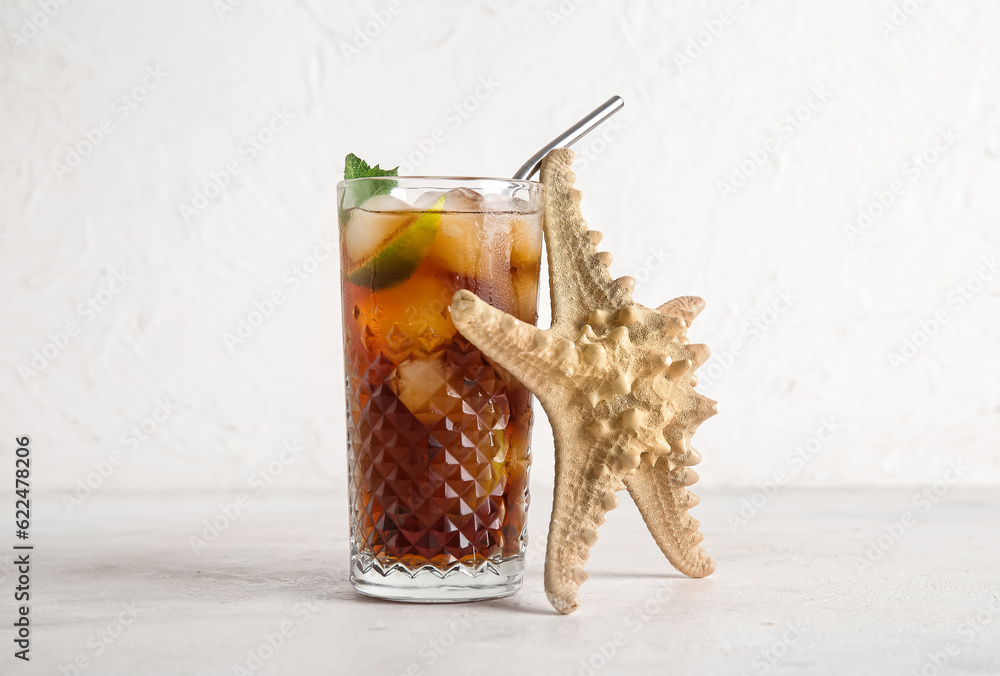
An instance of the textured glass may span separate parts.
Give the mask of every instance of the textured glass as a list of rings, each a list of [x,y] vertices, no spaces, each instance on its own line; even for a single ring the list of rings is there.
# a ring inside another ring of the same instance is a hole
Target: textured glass
[[[522,200],[516,212],[478,204],[433,215],[438,230],[428,253],[404,280],[394,273],[388,287],[369,288],[348,273],[366,261],[354,251],[367,233],[348,232],[351,223],[341,229],[343,311],[348,418],[348,456],[353,582],[364,593],[404,600],[460,600],[498,596],[517,590],[525,547],[532,395],[526,389],[457,333],[449,318],[448,306],[455,289],[466,288],[525,321],[535,322],[541,215],[530,201]],[[422,212],[351,213],[349,209],[341,218],[357,218],[354,227],[370,227],[365,218],[378,218],[371,227],[402,233]],[[404,260],[392,247],[392,235],[372,250]],[[398,207],[394,200],[376,199],[373,203]],[[412,190],[400,195],[411,201],[420,199]],[[491,204],[508,203],[498,196]]]

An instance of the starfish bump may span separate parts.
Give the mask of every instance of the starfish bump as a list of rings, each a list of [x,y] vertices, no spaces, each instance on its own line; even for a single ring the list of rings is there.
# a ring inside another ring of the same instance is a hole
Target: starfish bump
[[[554,432],[556,481],[545,563],[545,588],[548,599],[560,613],[570,613],[580,605],[578,590],[588,575],[583,569],[606,513],[618,505],[617,491],[628,489],[660,549],[674,567],[693,578],[710,575],[717,565],[700,547],[699,523],[687,514],[699,499],[687,490],[698,478],[692,468],[702,457],[690,445],[691,437],[701,422],[716,413],[716,403],[693,390],[694,372],[710,355],[707,346],[687,343],[686,329],[705,305],[699,297],[683,296],[652,310],[632,301],[632,278],[612,279],[608,269],[611,255],[597,250],[600,234],[589,230],[579,208],[581,193],[575,189],[571,150],[558,148],[548,155],[542,164],[542,181],[546,189],[544,231],[549,265],[553,324],[544,330],[512,318],[466,290],[456,292],[450,309],[455,326],[476,347],[515,376],[535,394],[549,418]]]

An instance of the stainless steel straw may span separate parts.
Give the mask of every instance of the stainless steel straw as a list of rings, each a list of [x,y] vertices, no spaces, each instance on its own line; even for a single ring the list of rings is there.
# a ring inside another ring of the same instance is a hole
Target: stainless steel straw
[[[563,147],[569,147],[621,109],[624,105],[623,99],[616,95],[608,100],[554,139],[536,153],[514,173],[513,178],[521,180],[528,179],[539,171],[543,158],[553,149]]]

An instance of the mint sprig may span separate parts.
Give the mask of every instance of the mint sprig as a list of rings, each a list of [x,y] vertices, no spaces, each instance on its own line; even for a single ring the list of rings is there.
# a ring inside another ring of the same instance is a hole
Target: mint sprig
[[[390,193],[392,189],[398,185],[397,181],[388,178],[384,180],[374,180],[360,181],[348,184],[343,194],[338,209],[341,228],[346,224],[348,216],[347,210],[361,205],[367,200],[377,195]],[[378,164],[373,167],[351,152],[345,159],[344,179],[348,180],[358,178],[378,178],[398,175],[398,167],[390,170],[382,170]]]
[[[361,206],[367,199],[377,195],[387,194],[399,183],[394,180],[389,179],[382,181],[363,181],[349,186],[345,198],[343,207]],[[382,170],[378,164],[373,167],[357,156],[352,153],[345,157],[344,179],[367,178],[378,178],[392,176],[398,176],[398,167],[390,170]]]
[[[398,176],[398,167],[390,170],[382,170],[379,165],[372,167],[363,160],[351,152],[345,159],[345,179],[372,177],[394,176]]]

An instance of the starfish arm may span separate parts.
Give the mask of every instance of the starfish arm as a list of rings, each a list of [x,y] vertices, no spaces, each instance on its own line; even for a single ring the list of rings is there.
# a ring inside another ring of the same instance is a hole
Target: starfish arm
[[[659,312],[665,315],[679,317],[684,319],[689,326],[705,307],[705,302],[702,298],[695,296],[682,296],[667,302],[657,308]]]
[[[564,615],[575,611],[580,605],[578,590],[588,576],[584,569],[584,565],[597,538],[597,529],[605,520],[605,513],[619,504],[615,489],[621,487],[620,479],[602,463],[609,453],[598,444],[590,444],[588,449],[568,449],[564,444],[576,441],[561,437],[556,433],[556,480],[552,513],[547,541],[544,580],[546,596],[555,609]],[[587,457],[587,462],[581,462],[580,457]]]
[[[581,194],[574,186],[575,175],[570,169],[574,152],[565,148],[552,150],[542,162],[541,179],[546,187],[544,229],[551,288],[563,291],[559,294],[552,294],[552,325],[572,325],[574,329],[580,329],[574,324],[593,310],[613,311],[631,303],[632,278],[624,277],[619,280],[612,280],[609,270],[610,254],[597,251],[595,242],[600,241],[599,233],[589,231],[580,209]]]
[[[547,381],[547,372],[552,367],[539,356],[536,350],[536,342],[544,332],[532,325],[521,321],[487,303],[468,290],[458,290],[453,297],[451,308],[451,319],[460,333],[487,356],[505,369],[537,395],[541,394],[553,384]]]
[[[652,466],[642,464],[635,474],[624,477],[624,482],[639,509],[648,528],[660,549],[673,566],[683,574],[696,578],[705,577],[715,571],[716,563],[700,546],[703,536],[698,530],[700,523],[688,515],[688,509],[698,503],[698,498],[687,490],[686,485],[693,471],[683,466],[670,470],[670,463],[664,459]]]

